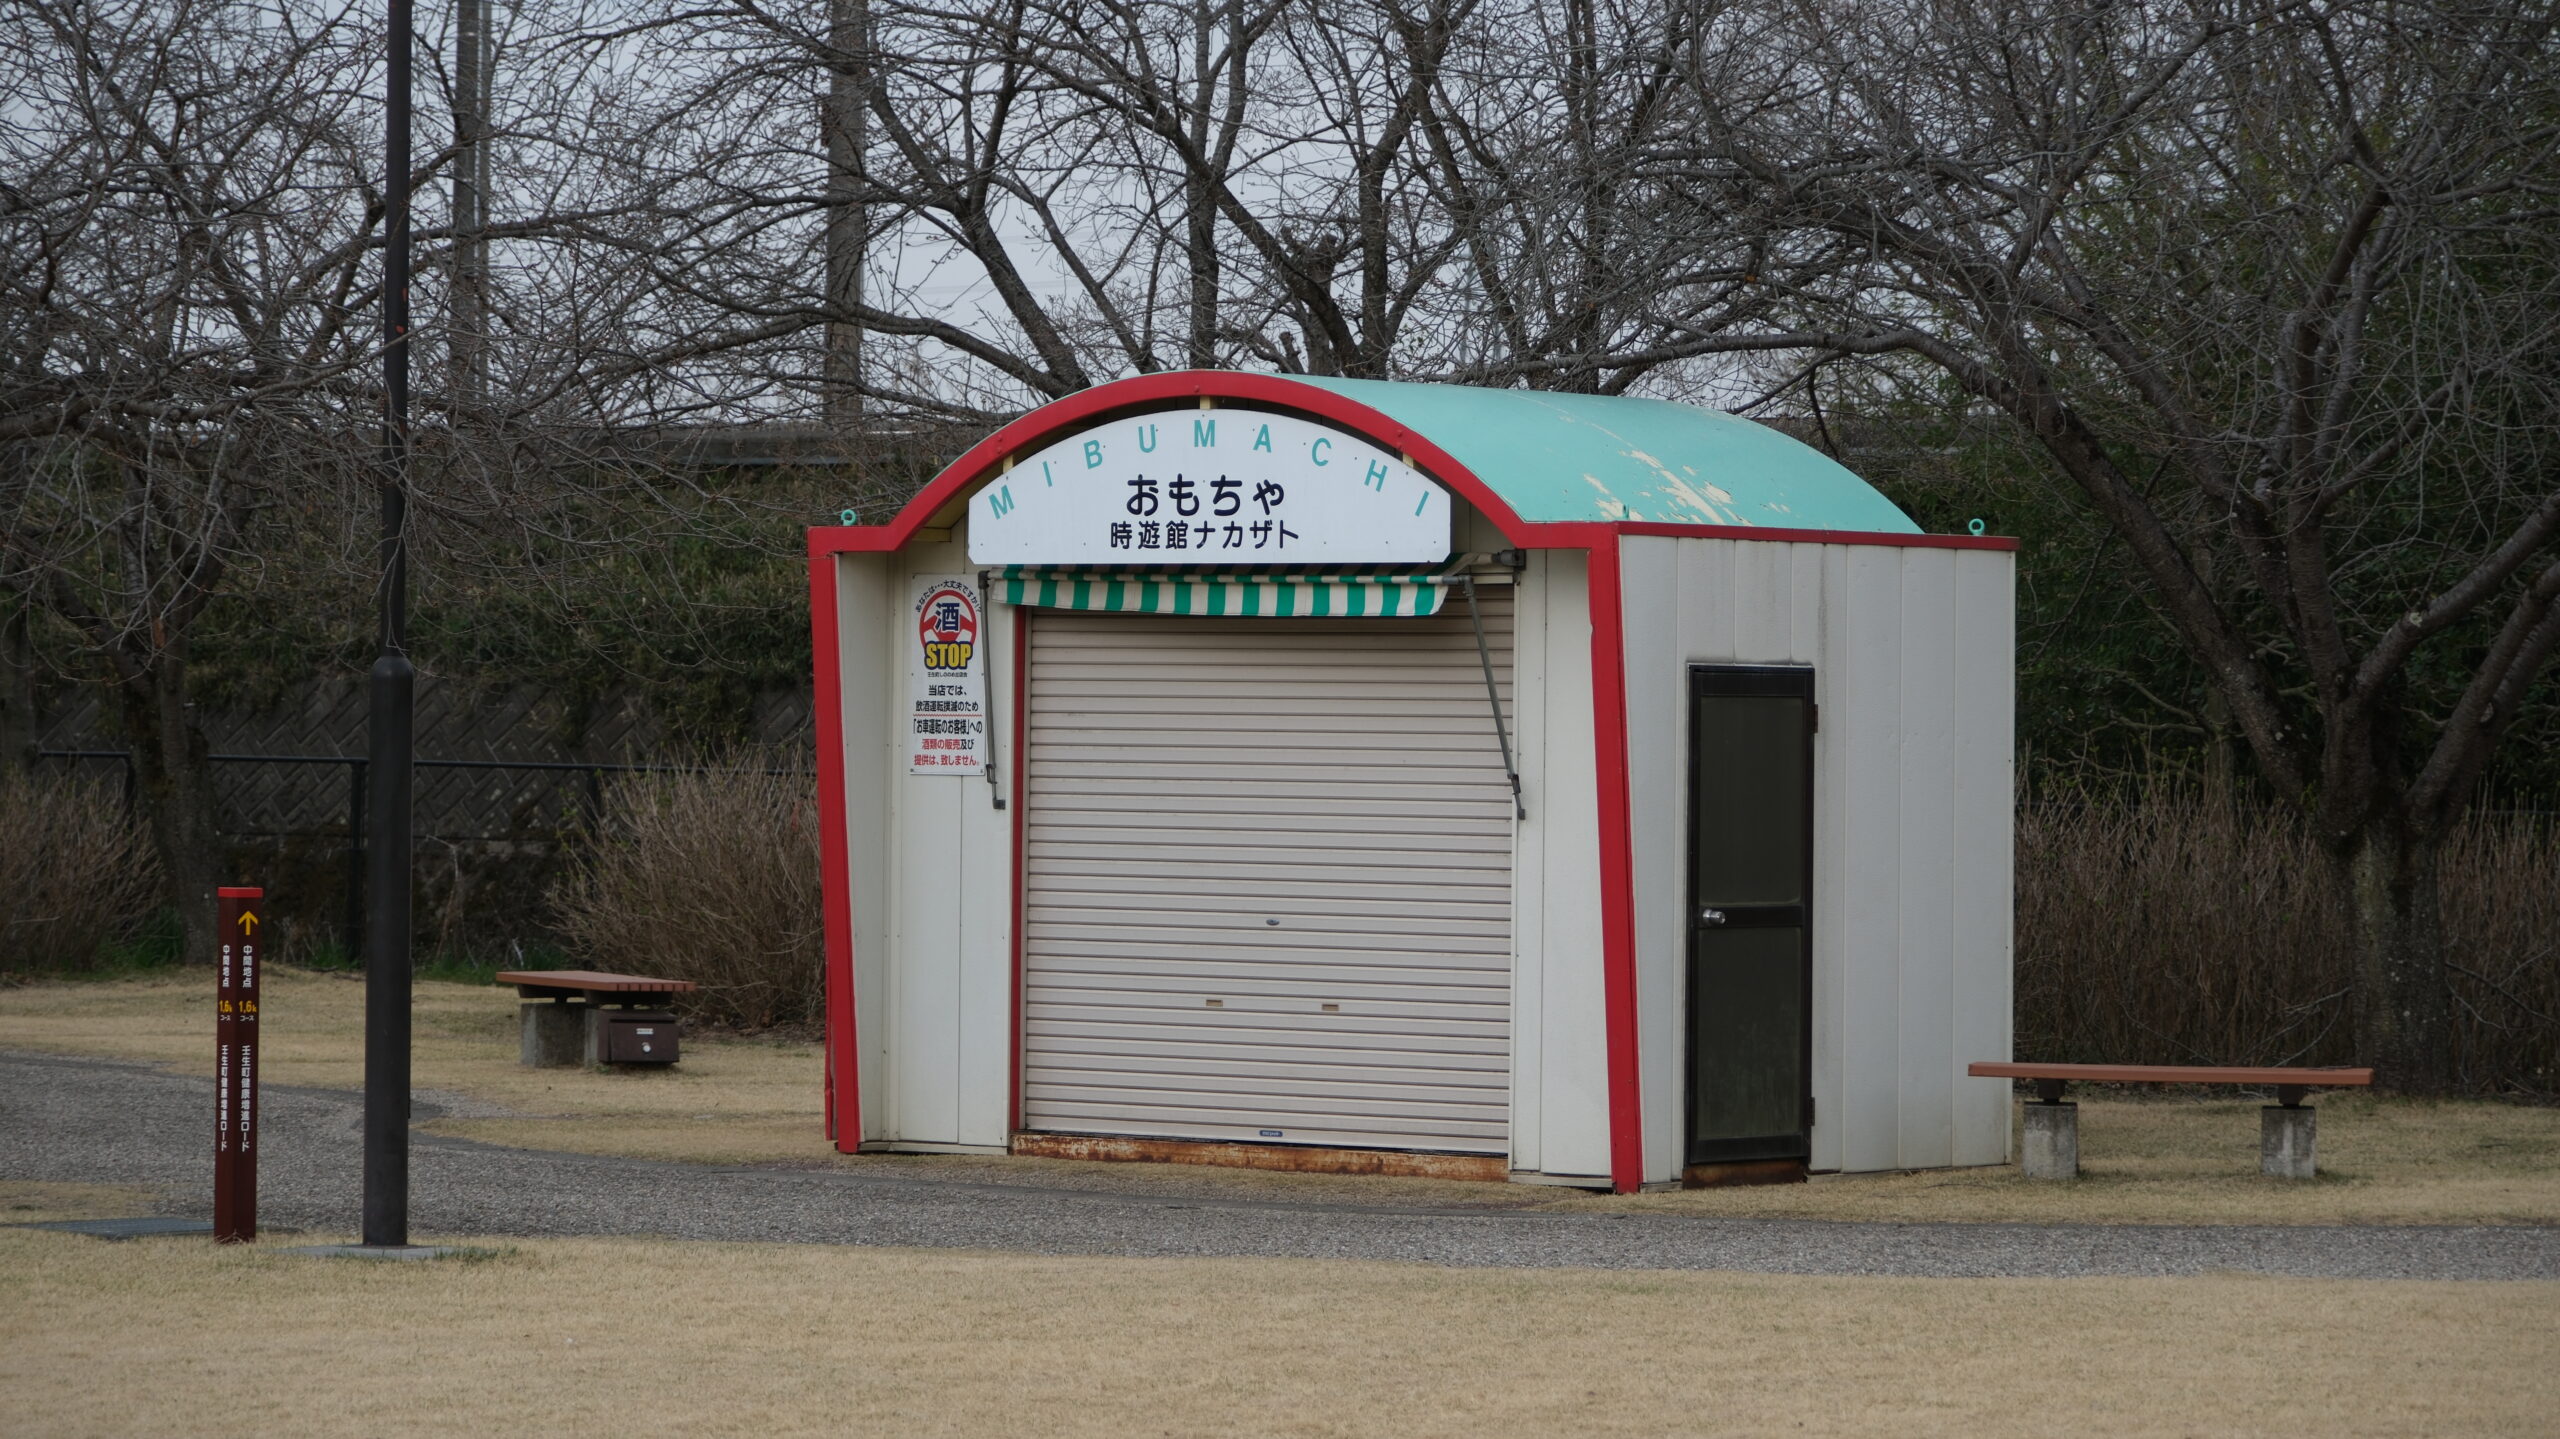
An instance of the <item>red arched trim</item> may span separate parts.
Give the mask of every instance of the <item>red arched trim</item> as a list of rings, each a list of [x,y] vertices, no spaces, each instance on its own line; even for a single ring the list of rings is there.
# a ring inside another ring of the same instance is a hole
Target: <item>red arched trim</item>
[[[1201,398],[1267,405],[1330,422],[1392,452],[1402,454],[1429,477],[1451,488],[1495,524],[1512,545],[1524,548],[1560,548],[1566,543],[1550,532],[1563,527],[1526,523],[1482,480],[1428,438],[1364,404],[1287,377],[1231,371],[1189,370],[1133,377],[1090,388],[1032,410],[979,443],[946,468],[885,524],[811,530],[811,552],[893,551],[902,547],[943,507],[999,472],[1005,457],[1036,448],[1058,434],[1084,429],[1116,415]]]
[[[1604,1024],[1612,1190],[1630,1194],[1641,1187],[1644,1169],[1632,826],[1632,788],[1620,546],[1614,536],[1590,545],[1587,582],[1593,695]]]
[[[810,556],[814,718],[816,727],[817,791],[822,866],[823,968],[826,1061],[824,1092],[826,1133],[842,1153],[856,1153],[863,1139],[853,942],[840,638],[839,562],[830,553]]]

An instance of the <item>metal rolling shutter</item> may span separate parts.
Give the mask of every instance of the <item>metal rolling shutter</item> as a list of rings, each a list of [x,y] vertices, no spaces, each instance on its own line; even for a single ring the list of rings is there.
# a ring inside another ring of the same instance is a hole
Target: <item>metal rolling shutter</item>
[[[1024,1122],[1031,1130],[1494,1153],[1507,1152],[1512,808],[1466,604],[1455,596],[1437,617],[1340,621],[1240,620],[1041,611],[1032,618],[1026,785]],[[1506,713],[1510,713],[1511,592],[1485,588],[1482,614]]]

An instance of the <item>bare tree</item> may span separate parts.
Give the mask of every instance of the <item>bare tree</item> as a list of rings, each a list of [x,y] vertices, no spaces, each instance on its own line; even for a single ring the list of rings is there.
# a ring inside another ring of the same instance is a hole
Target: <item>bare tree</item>
[[[1120,373],[1243,363],[1328,374],[1440,377],[1619,390],[1669,376],[1690,337],[1758,314],[1749,246],[1665,232],[1666,180],[1646,167],[1695,117],[1680,76],[1693,29],[1680,8],[1579,0],[1560,17],[1535,0],[824,0],[673,9],[640,20],[660,61],[641,82],[658,146],[684,157],[663,198],[683,230],[619,243],[660,257],[652,306],[696,338],[685,373],[706,395],[751,396],[770,413],[862,403],[876,416],[935,415],[978,424]],[[617,23],[589,36],[602,55],[635,32]],[[775,117],[822,116],[799,135]]]
[[[363,71],[364,31],[321,15],[251,12],[202,0],[159,8],[36,2],[0,34],[0,73],[8,91],[5,301],[6,391],[0,394],[0,438],[13,443],[12,463],[0,476],[0,575],[72,629],[107,681],[191,955],[209,958],[218,856],[204,738],[187,702],[191,631],[245,560],[244,537],[262,513],[291,501],[295,481],[346,457],[329,453],[365,350],[355,335],[377,198],[346,109]]]
[[[2550,0],[2026,0],[1734,5],[1725,0],[665,0],[459,0],[439,88],[455,137],[405,182],[450,207],[418,229],[420,310],[449,332],[422,352],[417,553],[543,575],[563,556],[609,550],[645,564],[709,504],[666,461],[686,427],[797,418],[872,437],[927,423],[975,427],[1122,373],[1204,364],[1662,394],[1847,383],[1929,393],[2014,426],[2114,531],[2274,793],[2312,817],[2356,907],[2360,1042],[2405,1085],[2447,1080],[2448,1002],[2434,900],[2436,851],[2560,636],[2554,413],[2560,413],[2560,76]],[[187,702],[190,629],[285,542],[359,563],[379,263],[372,34],[330,8],[207,0],[26,0],[0,45],[0,437],[0,609],[68,626],[119,695],[173,885],[209,890],[210,802]],[[851,505],[888,499],[896,483],[842,477]]]
[[[381,257],[380,32],[332,7],[207,0],[26,0],[0,39],[0,362],[0,604],[14,677],[32,609],[75,650],[70,667],[109,693],[191,957],[209,960],[220,857],[205,736],[193,709],[197,633],[218,602],[258,592],[270,565],[320,565],[370,577],[362,517],[372,497]],[[700,515],[651,448],[614,442],[615,432],[699,405],[669,373],[703,337],[655,330],[649,297],[660,251],[685,232],[634,133],[649,124],[612,103],[638,60],[529,44],[537,56],[503,92],[488,85],[483,72],[443,87],[465,103],[454,148],[437,147],[402,184],[425,197],[462,152],[453,212],[419,227],[413,284],[452,331],[425,379],[413,548],[420,562],[525,566],[542,553],[607,547],[641,556]],[[578,0],[513,13],[553,35],[588,23]],[[441,421],[472,405],[485,409],[467,435]],[[505,188],[489,186],[491,147],[506,151]],[[7,706],[14,727],[25,698],[14,679]]]
[[[1692,139],[1657,162],[1691,197],[1691,232],[1759,236],[1782,323],[1699,334],[1686,353],[1754,350],[1880,362],[1898,382],[1937,385],[2017,425],[2123,543],[2158,613],[2203,667],[2272,793],[2310,816],[2354,908],[2357,1042],[2401,1086],[2433,1090],[2452,1079],[2450,1004],[2437,902],[2437,855],[2493,748],[2560,638],[2560,214],[2560,60],[2548,4],[2430,5],[2361,0],[2274,4],[1920,1],[1883,10],[1818,3],[1701,12],[1687,80],[1702,118]]]

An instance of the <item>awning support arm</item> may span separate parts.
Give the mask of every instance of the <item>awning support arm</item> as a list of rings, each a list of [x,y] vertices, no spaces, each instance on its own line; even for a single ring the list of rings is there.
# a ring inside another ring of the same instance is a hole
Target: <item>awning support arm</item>
[[[999,780],[999,763],[995,707],[993,703],[994,660],[991,652],[987,657],[987,683],[983,691],[988,697],[982,717],[986,725],[984,740],[985,755],[982,770],[993,809],[1001,811],[1008,807]],[[982,568],[978,573],[979,595],[991,598],[993,593],[990,581],[991,571]],[[1014,696],[1015,703],[1020,704],[1020,696]],[[1017,611],[1015,623],[1021,622]]]
[[[1520,821],[1527,819],[1520,777],[1509,745],[1506,726],[1477,600],[1475,578],[1471,573],[1457,576],[1464,581],[1467,601],[1494,724],[1505,770],[1514,799],[1516,816]]]
[[[985,735],[985,760],[982,767],[993,809],[1001,811],[1008,807],[999,782],[999,761],[996,743],[997,726],[995,722],[994,706],[990,703],[985,706],[984,720],[987,727]]]

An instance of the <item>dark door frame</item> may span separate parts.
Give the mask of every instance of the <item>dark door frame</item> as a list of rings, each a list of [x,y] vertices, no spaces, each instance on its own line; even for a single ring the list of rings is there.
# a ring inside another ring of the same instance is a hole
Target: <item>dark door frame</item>
[[[1687,724],[1684,853],[1683,965],[1686,982],[1683,1011],[1683,1167],[1762,1160],[1809,1160],[1814,1111],[1812,1092],[1814,846],[1815,842],[1815,734],[1819,723],[1814,670],[1810,665],[1695,662],[1686,665]],[[1800,698],[1804,706],[1802,898],[1792,919],[1772,914],[1727,915],[1726,925],[1751,928],[1756,919],[1770,927],[1796,927],[1801,935],[1800,1062],[1801,1121],[1790,1145],[1785,1136],[1755,1136],[1704,1142],[1697,1140],[1697,1058],[1686,1052],[1697,1031],[1699,937],[1710,927],[1701,920],[1707,899],[1699,893],[1697,856],[1704,806],[1700,803],[1707,778],[1699,762],[1702,700],[1727,697]]]

